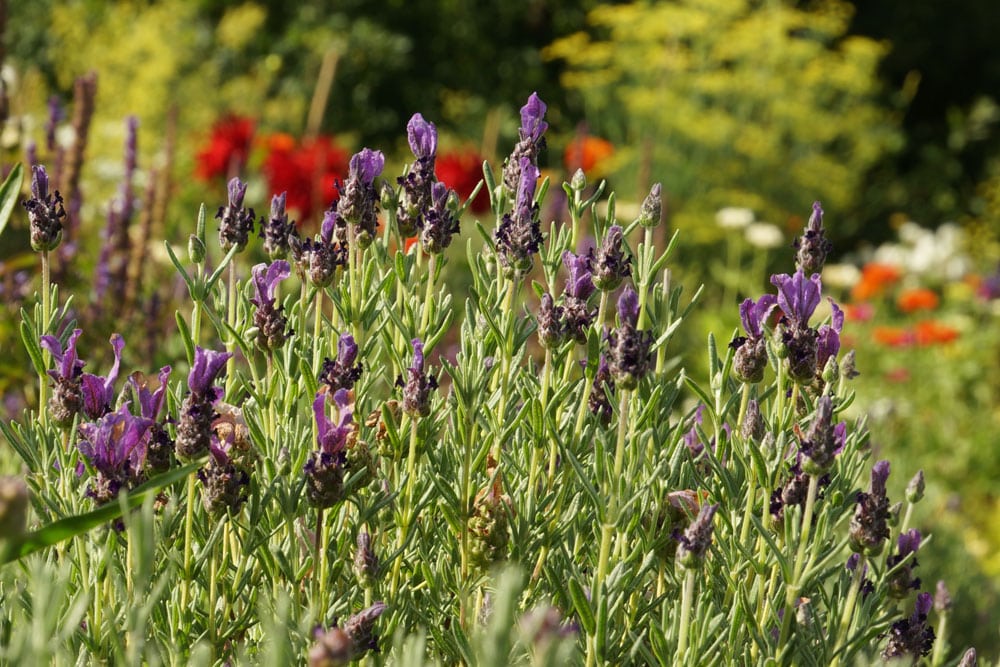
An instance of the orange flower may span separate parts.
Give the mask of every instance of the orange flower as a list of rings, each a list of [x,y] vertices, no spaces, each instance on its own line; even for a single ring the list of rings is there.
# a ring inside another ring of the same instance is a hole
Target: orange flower
[[[903,347],[913,343],[913,333],[905,329],[899,327],[883,326],[876,326],[873,330],[873,337],[875,341],[883,345],[894,347]]]
[[[897,299],[897,307],[902,311],[906,313],[911,313],[920,310],[935,310],[939,304],[939,298],[934,291],[926,288],[915,288],[902,291]]]
[[[863,302],[861,303],[844,305],[845,318],[849,321],[865,322],[871,320],[874,315],[874,307],[869,303]]]
[[[852,290],[852,299],[856,301],[864,301],[883,294],[887,287],[898,281],[901,275],[900,271],[895,265],[876,263],[872,262],[865,265],[862,269],[861,279]]]
[[[600,165],[615,152],[613,144],[605,139],[588,135],[578,136],[564,151],[564,166],[570,175],[580,168],[587,174],[592,176],[600,174]]]
[[[915,332],[916,342],[921,345],[928,345],[949,343],[957,339],[959,335],[958,330],[935,320],[925,320],[917,324]]]

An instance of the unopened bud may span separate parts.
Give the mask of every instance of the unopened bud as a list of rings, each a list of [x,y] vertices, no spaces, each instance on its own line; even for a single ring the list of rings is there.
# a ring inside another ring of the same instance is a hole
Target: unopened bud
[[[204,241],[196,235],[192,234],[189,238],[188,247],[188,252],[189,258],[193,263],[198,264],[202,263],[205,259],[206,255],[206,249]]]
[[[587,185],[586,175],[582,169],[578,168],[571,177],[570,184],[571,189],[578,192],[584,190]]]
[[[822,377],[825,382],[829,384],[832,384],[838,381],[840,377],[840,369],[837,361],[835,357],[831,356],[827,361],[822,372]]]
[[[650,228],[656,226],[660,223],[662,215],[662,187],[660,183],[656,183],[652,187],[649,193],[640,206],[639,223],[644,227]]]
[[[918,502],[923,498],[925,489],[925,482],[923,470],[921,468],[914,476],[907,485],[905,492],[905,497],[908,503],[914,504]]]

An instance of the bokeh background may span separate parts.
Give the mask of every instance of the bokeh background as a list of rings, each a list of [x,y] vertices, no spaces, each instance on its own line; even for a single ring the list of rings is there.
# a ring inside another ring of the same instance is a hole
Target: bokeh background
[[[1000,647],[1000,458],[995,434],[1000,430],[1000,47],[1000,15],[993,0],[887,0],[877,1],[682,0],[660,2],[409,0],[314,2],[193,0],[0,2],[3,36],[0,153],[5,170],[18,161],[46,163],[70,202],[72,222],[54,269],[62,287],[78,296],[72,313],[100,333],[123,327],[145,331],[145,343],[128,350],[154,366],[180,356],[180,343],[171,340],[174,302],[185,295],[166,262],[162,240],[183,246],[202,202],[212,212],[224,202],[226,177],[238,174],[252,184],[248,197],[263,212],[272,194],[285,190],[302,228],[313,228],[334,195],[350,154],[363,146],[381,148],[390,160],[385,173],[399,173],[406,159],[405,124],[415,111],[437,124],[441,137],[438,176],[467,196],[479,180],[484,158],[496,165],[516,139],[519,107],[533,90],[549,104],[545,174],[558,184],[582,167],[593,184],[604,178],[618,194],[617,211],[627,219],[653,182],[662,182],[666,201],[665,233],[682,230],[674,276],[691,291],[704,282],[707,288],[680,350],[695,377],[702,375],[706,334],[727,338],[738,323],[736,303],[768,289],[767,275],[791,266],[791,241],[819,199],[836,249],[824,278],[848,311],[845,337],[857,353],[855,416],[868,415],[875,453],[895,461],[890,492],[899,499],[908,479],[922,467],[929,483],[916,523],[933,537],[921,554],[922,577],[947,581],[956,602],[954,641],[996,656]],[[19,309],[33,304],[38,262],[27,246],[26,219],[18,212],[0,239],[0,293],[6,310],[0,326],[0,387],[8,416],[35,400],[17,331]],[[0,448],[0,468],[17,468],[8,448]],[[136,127],[134,165],[127,160],[130,127]],[[547,220],[567,217],[553,200]],[[479,199],[469,217],[490,215]],[[88,349],[104,349],[105,332]]]

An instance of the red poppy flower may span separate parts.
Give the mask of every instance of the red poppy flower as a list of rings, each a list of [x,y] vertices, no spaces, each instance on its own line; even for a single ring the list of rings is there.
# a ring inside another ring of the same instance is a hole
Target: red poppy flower
[[[564,152],[564,163],[567,173],[572,174],[579,168],[583,170],[587,175],[593,176],[600,175],[602,171],[600,168],[603,162],[615,152],[614,145],[605,139],[594,136],[586,135],[575,138],[566,148]]]
[[[484,159],[474,149],[465,149],[451,152],[438,154],[435,165],[435,175],[438,180],[457,192],[463,202],[467,199],[482,178],[482,166]],[[484,185],[470,205],[470,210],[474,213],[480,214],[488,211],[490,207],[489,196]]]
[[[196,177],[207,182],[220,177],[224,179],[239,174],[247,163],[254,131],[254,121],[249,118],[228,114],[213,125],[208,144],[197,152],[195,172]]]
[[[334,183],[345,178],[348,170],[348,154],[329,137],[321,136],[298,143],[291,135],[280,133],[269,136],[266,141],[268,151],[262,166],[262,171],[266,179],[271,194],[287,193],[286,207],[291,211],[290,216],[297,217],[300,222],[310,219],[313,214],[326,208],[340,197]]]

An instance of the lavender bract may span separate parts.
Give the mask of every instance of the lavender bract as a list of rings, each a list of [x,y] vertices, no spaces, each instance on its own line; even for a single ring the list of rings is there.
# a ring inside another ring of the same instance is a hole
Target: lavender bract
[[[352,390],[364,370],[360,363],[356,364],[358,353],[358,347],[352,334],[345,333],[340,335],[338,342],[338,351],[336,359],[325,358],[318,377],[319,382],[327,386],[330,392],[334,393],[340,389]]]
[[[88,486],[87,494],[94,499],[96,504],[101,505],[115,498],[122,488],[131,488],[142,480],[146,454],[146,434],[153,422],[149,419],[133,416],[128,409],[128,405],[124,404],[115,412],[107,414],[94,423],[82,423],[79,427],[80,440],[77,447],[98,474]]]
[[[629,285],[619,297],[617,305],[620,325],[608,335],[610,371],[617,387],[628,390],[636,387],[640,379],[646,375],[652,366],[651,348],[654,340],[651,332],[637,330],[639,310],[638,294]]]
[[[604,239],[591,258],[590,265],[593,276],[593,284],[599,289],[606,291],[614,291],[626,277],[631,276],[631,259],[624,251],[624,229],[618,225],[611,225],[608,230]]]
[[[544,134],[549,125],[543,120],[547,107],[536,93],[532,93],[524,106],[520,109],[521,123],[519,130],[519,141],[506,161],[503,173],[503,184],[510,193],[518,192],[523,181],[523,173],[525,161],[533,165],[537,165],[538,152],[545,146]]]
[[[207,350],[197,346],[195,350],[194,361],[187,380],[189,391],[182,404],[176,431],[176,456],[182,462],[190,461],[209,452],[212,434],[212,423],[216,414],[214,404],[221,398],[222,390],[213,386],[232,354]]]
[[[36,164],[32,169],[31,189],[32,197],[22,202],[28,214],[30,227],[30,243],[35,252],[46,252],[55,249],[61,241],[64,221],[67,215],[59,191],[49,192],[49,177],[44,167]]]
[[[882,551],[885,542],[889,537],[889,501],[886,495],[886,484],[890,471],[889,461],[882,460],[873,465],[869,492],[858,492],[856,509],[850,523],[849,534],[850,546],[856,552],[877,555]]]
[[[400,177],[396,180],[402,188],[396,211],[396,222],[401,236],[408,239],[424,229],[433,201],[433,185],[435,185],[435,168],[437,145],[437,133],[435,125],[425,120],[421,114],[417,113],[412,116],[407,125],[408,143],[416,159],[405,176]]]
[[[289,235],[290,253],[299,275],[317,287],[326,287],[333,282],[338,267],[345,267],[348,259],[347,246],[343,243],[334,242],[335,230],[340,227],[338,212],[332,209],[326,211],[318,238],[301,240],[295,235]]]
[[[54,422],[59,426],[66,427],[71,426],[74,416],[83,409],[83,397],[81,379],[84,362],[78,359],[76,341],[83,333],[81,329],[75,329],[68,338],[65,351],[57,337],[45,334],[40,340],[40,346],[48,351],[57,365],[58,369],[50,369],[46,372],[54,381],[54,392],[48,403],[47,407]]]
[[[375,179],[383,171],[385,159],[381,151],[365,148],[353,155],[349,163],[349,171],[346,185],[342,190],[336,209],[339,229],[345,224],[353,226],[353,241],[361,248],[367,247],[373,240],[377,232],[378,220],[377,220],[379,196],[375,184]],[[341,243],[350,243],[350,239],[345,238],[341,235],[339,239]]]
[[[340,419],[339,423],[334,423],[326,416],[325,403],[329,394],[325,391],[318,392],[313,403],[314,416],[317,428],[317,441],[318,449],[312,453],[305,463],[303,470],[306,480],[306,493],[311,504],[318,508],[330,508],[343,499],[343,485],[346,460],[345,451],[349,438],[354,432],[353,415],[349,408],[348,392],[342,388],[333,394],[333,399],[337,406]]]
[[[833,245],[825,236],[825,230],[823,226],[823,211],[819,201],[813,203],[813,209],[805,230],[801,238],[796,239],[794,246],[796,253],[796,266],[798,270],[806,274],[818,273],[822,271],[827,256],[833,249]]]
[[[249,301],[257,307],[254,316],[254,324],[257,329],[256,344],[265,351],[272,351],[280,348],[293,333],[287,326],[287,319],[283,313],[284,306],[276,306],[276,290],[279,282],[289,276],[291,271],[289,263],[284,260],[277,260],[268,265],[264,263],[255,265],[252,270],[255,297]]]
[[[800,443],[800,451],[802,455],[802,470],[811,475],[821,475],[827,472],[833,464],[834,458],[844,447],[846,436],[846,423],[842,422],[835,425],[832,423],[833,411],[833,401],[827,394],[818,399],[815,415],[807,433]]]
[[[290,221],[286,212],[286,205],[287,195],[285,191],[272,197],[269,217],[260,219],[259,235],[263,238],[263,250],[272,260],[285,258],[289,251],[289,236],[297,236],[297,229],[294,221]]]
[[[424,251],[430,254],[440,254],[450,245],[454,236],[460,232],[460,221],[454,210],[449,207],[453,191],[449,190],[443,183],[435,182],[431,189],[430,204],[424,212],[422,228],[420,234],[421,243]]]
[[[438,387],[436,378],[427,374],[424,369],[424,344],[420,339],[414,338],[411,342],[414,352],[412,364],[407,371],[408,379],[404,382],[402,377],[397,378],[396,385],[403,388],[402,407],[404,412],[414,417],[427,417],[430,413],[431,391]]]
[[[226,253],[236,246],[238,253],[243,251],[254,228],[255,216],[253,208],[244,208],[244,199],[248,185],[235,177],[229,181],[227,188],[228,194],[228,204],[219,208],[215,217],[220,220],[219,237],[221,247]]]
[[[159,416],[164,404],[168,379],[172,369],[169,365],[161,368],[158,375],[159,387],[154,391],[150,391],[147,380],[141,372],[135,372],[129,376],[128,381],[140,409],[140,416],[153,422],[150,427],[147,447],[146,462],[147,471],[153,474],[164,472],[171,467],[174,457],[175,444],[163,422],[159,421]]]
[[[112,335],[110,340],[114,353],[115,361],[107,377],[102,377],[87,373],[83,373],[80,378],[80,382],[83,401],[81,410],[88,419],[95,420],[110,412],[112,403],[114,399],[114,383],[117,379],[120,370],[121,354],[125,344],[123,337],[117,333]]]
[[[520,278],[527,274],[533,266],[533,256],[538,253],[540,245],[543,240],[538,219],[538,204],[533,201],[536,184],[540,173],[537,167],[527,158],[522,158],[515,207],[513,213],[505,213],[495,232],[495,236],[500,263],[506,276],[512,279]]]

